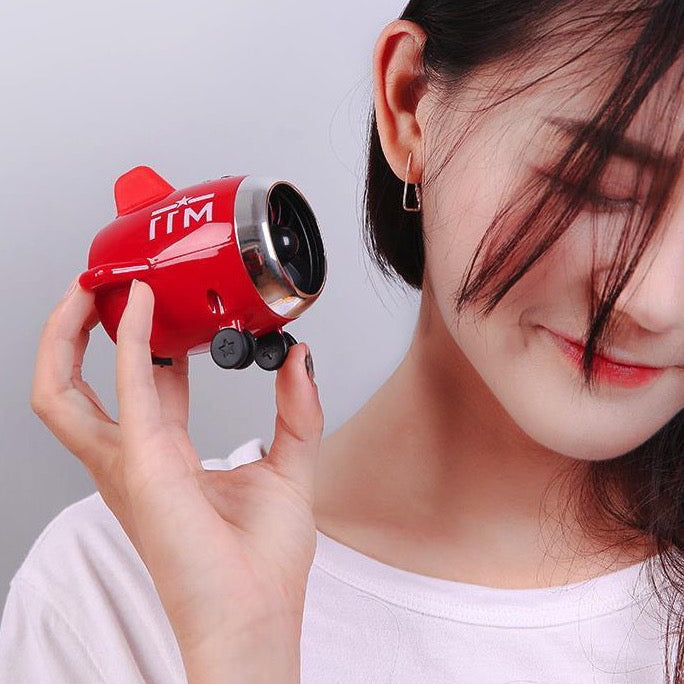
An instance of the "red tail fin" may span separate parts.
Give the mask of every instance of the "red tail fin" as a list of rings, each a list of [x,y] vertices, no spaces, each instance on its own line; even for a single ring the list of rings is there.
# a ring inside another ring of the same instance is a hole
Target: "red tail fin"
[[[118,178],[114,187],[114,192],[117,211],[117,216],[125,215],[143,207],[154,203],[166,197],[174,192],[175,188],[166,181],[148,166],[139,166],[130,170]]]

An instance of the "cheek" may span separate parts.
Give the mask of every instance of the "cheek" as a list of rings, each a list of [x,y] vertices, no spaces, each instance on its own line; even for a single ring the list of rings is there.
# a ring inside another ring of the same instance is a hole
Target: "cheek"
[[[423,193],[423,220],[424,230],[425,274],[432,290],[440,301],[458,289],[473,255],[494,215],[495,205],[487,199],[478,175],[470,176],[463,174],[452,175],[448,178],[441,178],[438,186]]]
[[[575,232],[572,228],[521,277],[514,284],[496,306],[490,318],[500,324],[513,325],[531,320],[534,314],[567,318],[568,308],[572,305],[574,320],[584,321],[585,312],[574,308],[586,305],[585,291],[590,278],[592,248],[585,229]],[[444,316],[453,315],[456,297],[469,274],[469,286],[473,283],[484,260],[487,247],[481,251],[471,271],[470,269],[473,256],[494,218],[497,205],[476,197],[468,199],[459,192],[448,211],[443,208],[426,215],[425,248],[426,278]],[[513,275],[514,261],[511,259],[488,287],[490,294],[494,283],[502,284]],[[511,220],[511,233],[522,217],[514,216]],[[503,240],[508,235],[504,227]],[[478,308],[485,302],[479,300]]]

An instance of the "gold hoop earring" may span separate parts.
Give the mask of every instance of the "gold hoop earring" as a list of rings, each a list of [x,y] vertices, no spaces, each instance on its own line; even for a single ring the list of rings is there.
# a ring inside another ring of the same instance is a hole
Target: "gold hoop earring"
[[[412,158],[412,152],[409,152],[406,171],[404,188],[403,199],[403,209],[408,212],[420,212],[422,203],[421,192],[419,183],[415,183],[415,194],[417,203],[415,207],[410,207],[407,205],[408,179]]]

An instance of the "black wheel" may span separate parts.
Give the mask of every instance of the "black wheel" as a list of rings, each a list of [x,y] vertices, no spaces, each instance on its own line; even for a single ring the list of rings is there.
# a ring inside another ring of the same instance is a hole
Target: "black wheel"
[[[211,355],[216,364],[225,369],[237,369],[246,364],[249,359],[252,348],[248,337],[243,333],[234,328],[225,328],[216,333],[211,344]]]
[[[249,349],[247,357],[245,361],[237,369],[244,369],[250,366],[254,361],[256,353],[257,345],[257,341],[253,334],[248,330],[245,329],[242,334],[248,344]]]
[[[287,357],[289,346],[284,335],[276,331],[274,331],[257,339],[257,346],[255,360],[258,366],[267,371],[274,371],[279,369],[284,363]]]
[[[288,346],[288,348],[298,344],[298,342],[289,332],[285,331],[284,330],[283,334]]]

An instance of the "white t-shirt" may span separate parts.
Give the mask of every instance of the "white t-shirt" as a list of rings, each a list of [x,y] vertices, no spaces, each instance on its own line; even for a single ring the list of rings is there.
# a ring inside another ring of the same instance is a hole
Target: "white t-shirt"
[[[558,587],[531,589],[500,589],[424,576],[384,564],[318,532],[316,552],[307,589],[301,640],[301,679],[304,684],[456,683],[475,684],[583,684],[588,683],[655,684],[664,682],[664,639],[658,617],[660,610],[639,564],[583,582]],[[74,684],[173,684],[186,682],[181,655],[147,569],[98,492],[67,507],[46,526],[13,578],[0,625],[0,682],[4,684],[63,683]],[[239,447],[226,458],[203,461],[206,469],[227,469],[261,458],[262,439],[256,438]]]

